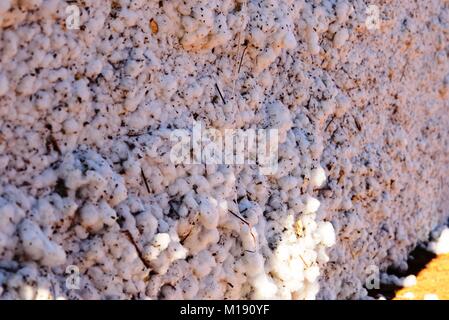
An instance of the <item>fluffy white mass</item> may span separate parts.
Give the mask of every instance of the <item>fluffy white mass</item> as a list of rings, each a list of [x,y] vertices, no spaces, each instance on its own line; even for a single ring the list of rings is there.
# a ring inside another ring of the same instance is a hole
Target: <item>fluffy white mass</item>
[[[409,250],[448,218],[448,89],[449,59],[447,26],[449,14],[447,0],[381,2],[382,22],[379,30],[368,30],[365,23],[368,1],[326,0],[206,0],[89,0],[76,2],[80,10],[80,29],[71,29],[66,25],[68,0],[0,0],[0,299],[270,299],[361,298],[368,294],[363,286],[367,267],[373,264],[383,271],[390,266],[403,266]],[[191,132],[194,121],[223,133],[225,129],[279,129],[278,170],[274,175],[262,175],[257,164],[232,165],[175,164],[170,161],[171,134],[176,128]],[[65,286],[73,266],[80,272],[80,289]]]

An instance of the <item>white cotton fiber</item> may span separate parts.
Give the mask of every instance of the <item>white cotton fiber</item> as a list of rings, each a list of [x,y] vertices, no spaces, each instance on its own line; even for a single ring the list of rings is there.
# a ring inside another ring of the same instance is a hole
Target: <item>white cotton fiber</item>
[[[449,253],[449,228],[445,227],[441,232],[439,236],[435,240],[430,242],[428,245],[428,249],[432,252],[438,255],[441,254],[445,254]]]

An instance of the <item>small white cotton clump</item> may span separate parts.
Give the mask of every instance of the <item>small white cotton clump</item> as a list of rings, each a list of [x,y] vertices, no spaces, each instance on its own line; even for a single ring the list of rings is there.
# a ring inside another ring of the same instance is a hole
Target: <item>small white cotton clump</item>
[[[122,9],[120,13],[120,16],[124,21],[127,27],[131,27],[135,25],[136,24],[139,17],[139,16],[137,12],[125,9]]]
[[[155,235],[153,239],[149,245],[145,246],[144,251],[145,258],[149,261],[154,260],[161,254],[161,252],[167,249],[170,243],[170,238],[169,234],[165,233],[159,233]]]
[[[278,289],[276,285],[265,273],[260,273],[262,274],[258,274],[252,281],[252,284],[254,287],[253,299],[272,299],[276,297],[276,292],[277,294]]]
[[[335,232],[333,226],[330,222],[319,222],[318,225],[318,231],[321,241],[321,242],[324,246],[329,247],[333,246],[336,242],[336,237]]]
[[[211,198],[207,199],[203,199],[200,204],[199,207],[199,219],[203,226],[208,229],[215,229],[217,226],[219,218],[219,216],[217,208],[217,201],[214,199]]]
[[[176,79],[175,77],[170,75],[167,75],[162,77],[160,82],[161,86],[162,94],[164,97],[169,98],[175,93],[178,88],[178,84]]]
[[[150,211],[144,211],[136,216],[136,224],[139,230],[143,233],[146,238],[150,240],[153,238],[157,231],[158,225],[158,220],[152,215]]]
[[[200,252],[192,259],[192,269],[195,274],[200,278],[207,276],[216,265],[215,259],[214,258],[210,252],[206,250],[204,250]]]
[[[84,80],[79,80],[74,83],[74,85],[77,96],[81,98],[83,101],[87,101],[89,99],[90,95],[90,91],[88,87],[87,82]]]
[[[65,121],[64,122],[63,127],[66,133],[70,134],[74,134],[75,133],[79,130],[79,126],[77,121],[74,119],[72,118]]]
[[[324,170],[321,166],[318,166],[318,167],[312,170],[311,173],[311,184],[315,187],[322,187],[326,181],[326,174]]]
[[[336,8],[335,7],[337,20],[340,24],[345,23],[348,18],[350,7],[347,1],[341,1],[337,3]]]
[[[52,267],[65,263],[66,259],[66,254],[62,247],[48,239],[37,224],[29,219],[24,219],[19,227],[19,234],[25,254],[31,259],[36,261],[40,261],[41,264],[45,266]]]
[[[89,77],[94,77],[100,74],[103,66],[101,60],[97,59],[95,59],[90,61],[86,68],[86,75]]]
[[[342,116],[346,113],[350,106],[351,102],[349,98],[345,95],[340,93],[340,94],[337,95],[336,100],[336,109],[335,114],[337,117],[341,117]]]
[[[99,212],[97,207],[91,204],[87,204],[81,208],[80,213],[81,221],[81,225],[88,230],[91,230],[95,232],[100,230],[103,226],[103,223],[101,217],[101,213]]]
[[[349,38],[349,33],[347,29],[346,28],[342,28],[335,33],[333,41],[333,44],[335,48],[341,48],[346,42]]]
[[[271,128],[275,128],[279,130],[279,142],[282,143],[285,141],[287,132],[290,130],[293,124],[291,119],[291,115],[289,110],[284,104],[279,101],[277,101],[267,105],[267,110],[268,120],[270,124]]]
[[[170,242],[170,238],[169,234],[165,233],[160,233],[156,235],[155,236],[152,242],[152,246],[159,248],[161,250],[165,250],[168,246]]]
[[[307,196],[306,201],[306,203],[304,211],[305,214],[313,213],[317,211],[319,209],[320,205],[320,201],[315,198],[311,197],[312,196]]]
[[[36,100],[35,104],[38,109],[41,110],[48,110],[50,107],[52,102],[51,101],[51,95],[46,92],[41,91],[36,94]]]
[[[445,227],[438,238],[435,240],[429,243],[428,248],[428,250],[438,255],[442,254],[446,254],[449,253],[449,228]]]
[[[28,75],[21,79],[17,87],[17,90],[21,95],[26,96],[33,94],[34,92],[36,78],[34,76]]]
[[[246,253],[244,259],[247,269],[247,271],[250,275],[255,276],[264,272],[264,258],[261,254],[253,253]]]
[[[267,48],[264,52],[258,55],[256,60],[257,66],[256,71],[260,72],[264,70],[269,67],[271,63],[273,63],[276,58],[277,58],[277,54],[273,48]]]
[[[417,283],[417,279],[415,275],[410,275],[406,277],[402,280],[402,283],[403,287],[407,288],[415,286]]]

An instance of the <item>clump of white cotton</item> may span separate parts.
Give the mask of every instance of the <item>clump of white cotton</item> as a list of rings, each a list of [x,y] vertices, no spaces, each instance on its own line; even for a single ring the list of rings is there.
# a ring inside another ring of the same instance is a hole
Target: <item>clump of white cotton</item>
[[[51,267],[63,264],[66,260],[66,254],[62,247],[49,239],[42,231],[38,225],[29,219],[24,219],[19,226],[19,234],[24,251],[27,256],[33,260],[38,261],[43,265]]]
[[[441,254],[445,254],[449,253],[449,229],[446,225],[442,230],[439,230],[434,233],[439,233],[439,235],[435,234],[434,235],[434,240],[433,240],[428,244],[427,249],[432,252],[438,255]]]
[[[417,283],[417,279],[415,275],[408,275],[410,276],[406,276],[402,281],[402,286],[406,288],[415,286]]]

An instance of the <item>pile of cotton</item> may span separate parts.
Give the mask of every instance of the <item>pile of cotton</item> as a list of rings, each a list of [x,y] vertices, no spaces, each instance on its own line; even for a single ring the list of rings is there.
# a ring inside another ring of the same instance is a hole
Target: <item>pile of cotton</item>
[[[1,0],[0,13],[0,299],[324,299],[365,297],[366,268],[373,265],[383,272],[389,265],[404,268],[408,252],[449,216],[449,186],[446,175],[449,168],[449,103],[447,99],[449,68],[449,4],[445,0],[411,1],[285,0],[84,0]],[[244,132],[248,142],[253,132],[276,132],[275,144],[262,145],[272,152],[268,171],[252,153],[244,162],[206,161],[196,152],[205,145],[197,142],[197,126],[209,131],[206,147],[226,139],[228,132]],[[188,146],[184,155],[195,161],[173,161],[177,135]]]

